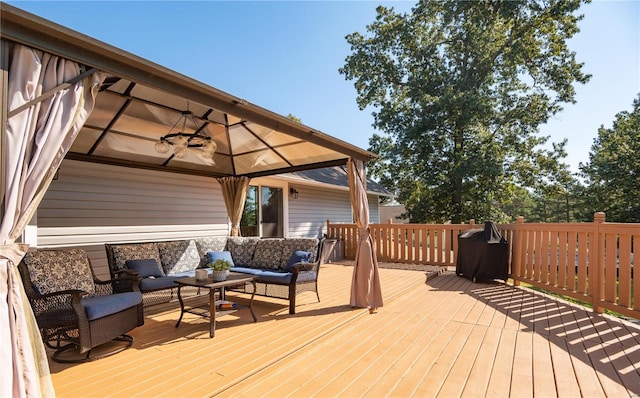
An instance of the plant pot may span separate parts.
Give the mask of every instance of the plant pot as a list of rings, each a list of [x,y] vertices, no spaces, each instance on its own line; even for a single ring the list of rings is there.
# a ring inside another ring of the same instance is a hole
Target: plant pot
[[[214,270],[212,273],[213,277],[213,281],[217,282],[224,281],[227,279],[227,271],[225,270],[218,271]]]

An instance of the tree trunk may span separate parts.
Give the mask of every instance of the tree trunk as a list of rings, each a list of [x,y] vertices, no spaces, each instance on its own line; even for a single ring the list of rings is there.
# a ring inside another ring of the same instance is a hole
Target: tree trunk
[[[453,157],[454,165],[452,169],[451,181],[452,183],[451,210],[452,210],[451,221],[454,224],[459,224],[463,222],[464,218],[462,206],[463,194],[463,188],[462,183],[463,179],[462,172],[462,156],[464,144],[462,131],[456,130],[454,134],[454,150]]]

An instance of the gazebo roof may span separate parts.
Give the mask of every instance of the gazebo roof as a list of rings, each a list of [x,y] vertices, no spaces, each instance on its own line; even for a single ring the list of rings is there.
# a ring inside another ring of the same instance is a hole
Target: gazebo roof
[[[1,26],[0,37],[4,40],[22,44],[72,60],[103,72],[106,76],[98,94],[94,110],[78,135],[66,157],[70,159],[218,177],[225,176],[241,176],[256,177],[346,164],[349,157],[367,160],[374,158],[374,154],[198,81],[142,58],[4,3],[0,3]],[[159,138],[179,131],[210,137],[218,145],[214,157],[215,164],[198,155],[199,151],[189,150],[182,160],[170,153],[156,153],[155,145]],[[191,114],[185,125],[182,116],[186,111]]]

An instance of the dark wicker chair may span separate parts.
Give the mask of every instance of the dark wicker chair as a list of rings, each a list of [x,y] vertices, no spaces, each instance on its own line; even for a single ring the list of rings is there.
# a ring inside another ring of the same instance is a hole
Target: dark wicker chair
[[[122,351],[132,345],[133,337],[125,333],[144,323],[142,297],[135,278],[120,278],[116,280],[100,281],[95,278],[89,259],[85,251],[81,249],[68,250],[41,250],[27,253],[19,265],[20,274],[44,342],[48,347],[55,350],[52,359],[58,362],[80,362],[102,358]],[[116,344],[104,344],[115,340]],[[101,349],[94,349],[102,345]]]

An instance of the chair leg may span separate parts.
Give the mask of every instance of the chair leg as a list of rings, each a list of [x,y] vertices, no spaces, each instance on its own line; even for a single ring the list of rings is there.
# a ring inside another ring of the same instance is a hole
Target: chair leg
[[[290,285],[289,288],[289,313],[291,314],[295,314],[296,292],[296,286],[294,285]]]
[[[126,343],[117,346],[113,349],[103,353],[95,355],[91,355],[96,347],[94,347],[85,353],[80,354],[77,344],[68,344],[59,348],[53,353],[52,358],[55,362],[62,363],[78,363],[87,362],[104,358],[126,350],[133,344],[134,339],[131,335],[123,334],[111,340],[114,341]],[[75,353],[64,354],[72,349],[75,349]]]

